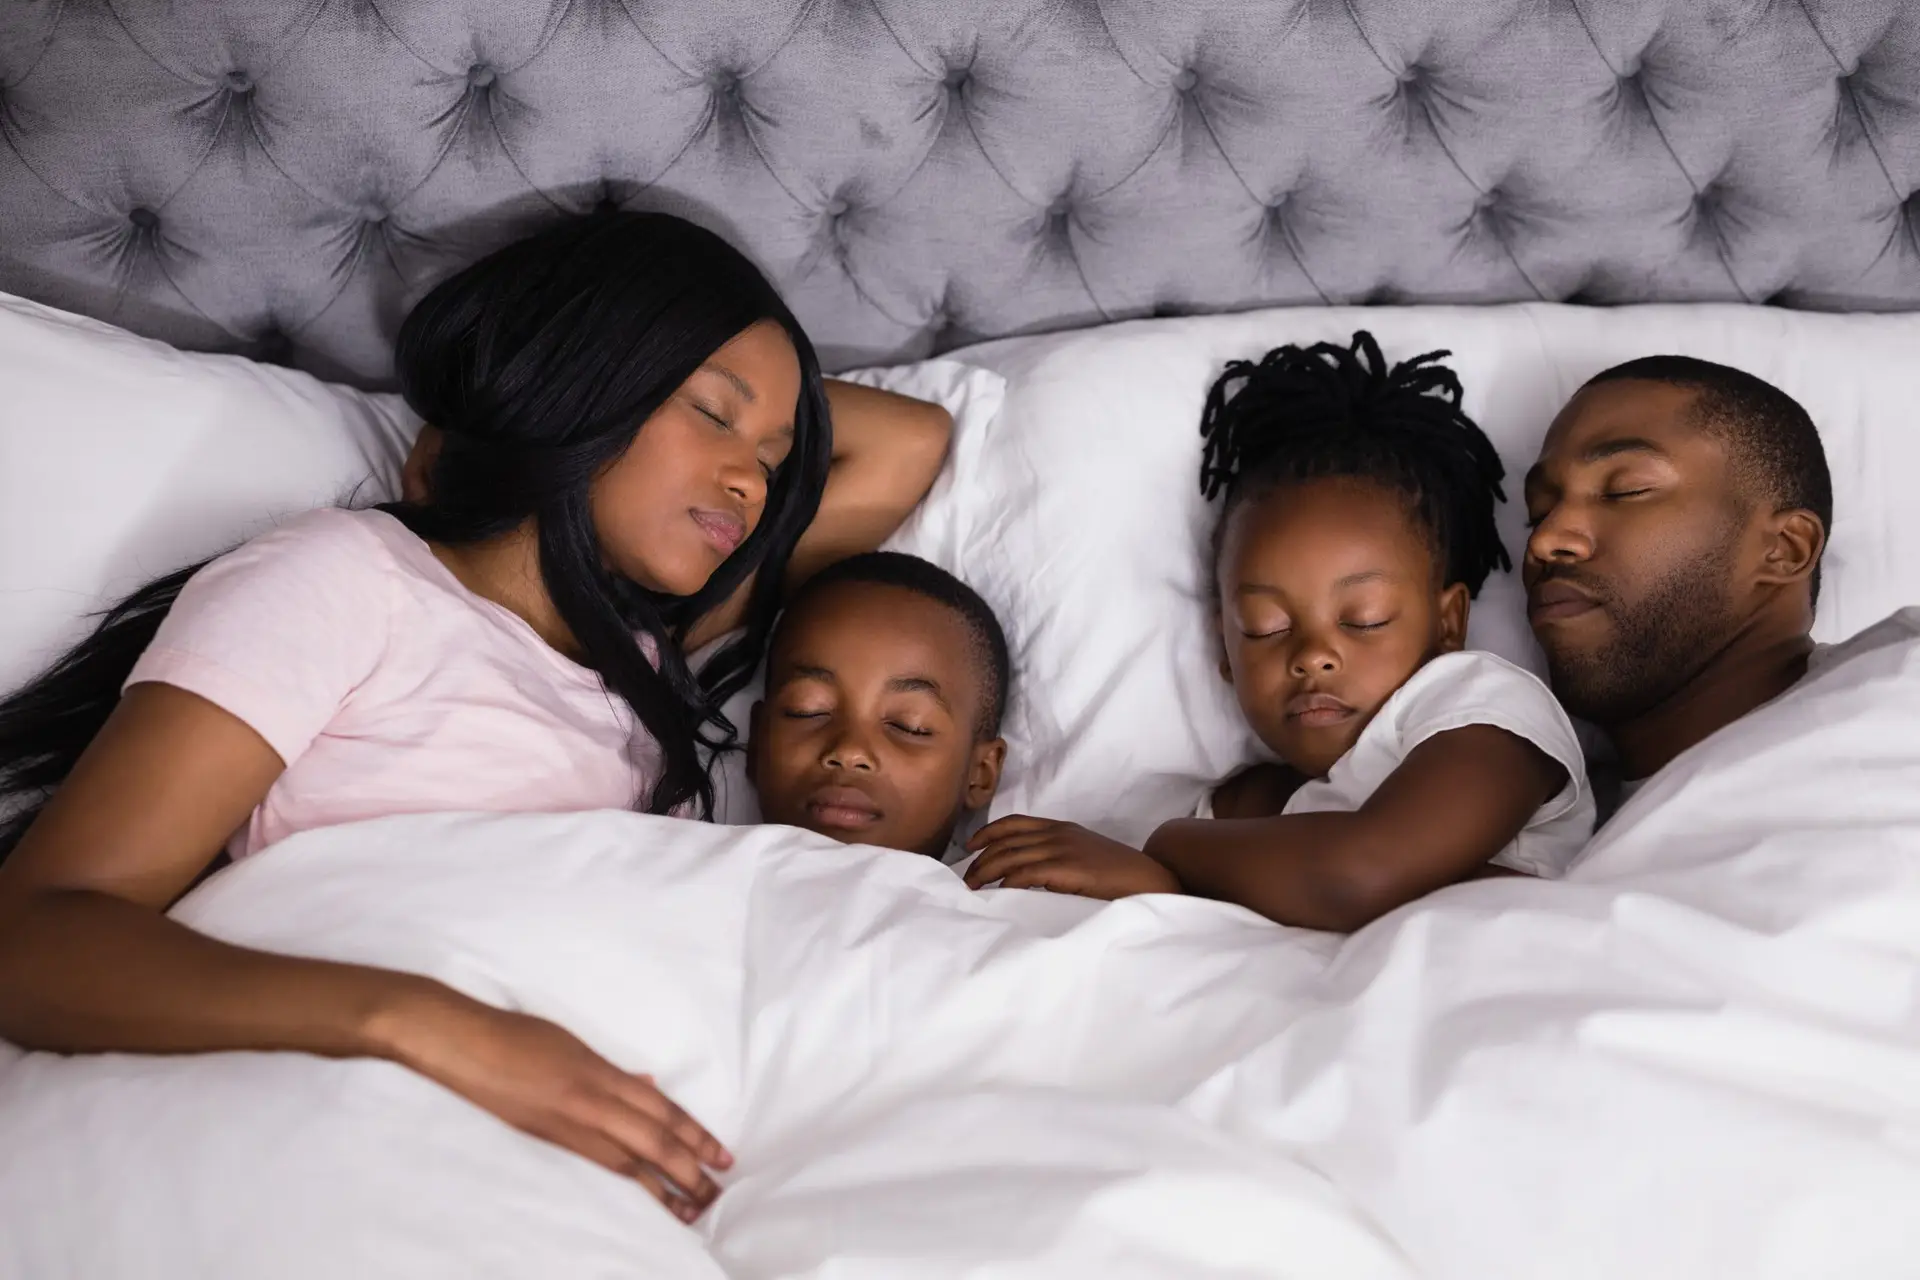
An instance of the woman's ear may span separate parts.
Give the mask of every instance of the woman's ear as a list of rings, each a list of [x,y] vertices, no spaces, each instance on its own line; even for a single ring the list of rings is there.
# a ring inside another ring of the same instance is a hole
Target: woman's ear
[[[1438,599],[1438,648],[1440,652],[1455,652],[1465,648],[1471,601],[1469,590],[1464,583],[1455,583],[1443,589]]]
[[[997,792],[1005,763],[1006,745],[1004,738],[974,743],[967,775],[963,803],[966,809],[975,811],[985,809]]]
[[[429,424],[424,424],[416,437],[403,465],[401,477],[401,498],[406,503],[416,505],[426,502],[431,494],[428,480],[440,449],[443,437],[441,431]]]

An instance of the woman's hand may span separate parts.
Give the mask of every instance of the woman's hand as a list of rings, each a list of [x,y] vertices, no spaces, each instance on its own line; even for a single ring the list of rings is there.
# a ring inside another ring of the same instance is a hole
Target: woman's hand
[[[505,1011],[456,995],[441,995],[418,1007],[396,1012],[392,1033],[393,1057],[521,1130],[570,1150],[641,1184],[684,1222],[694,1222],[720,1192],[707,1170],[729,1168],[733,1159],[720,1143],[660,1091],[650,1077],[622,1072],[557,1024],[532,1016]]]
[[[1096,834],[1076,824],[1016,815],[997,820],[982,828],[967,844],[968,850],[981,854],[965,874],[967,885],[977,889],[996,881],[1007,888],[1038,888],[1109,900],[1138,894],[1182,892],[1178,880],[1165,867],[1139,850]]]

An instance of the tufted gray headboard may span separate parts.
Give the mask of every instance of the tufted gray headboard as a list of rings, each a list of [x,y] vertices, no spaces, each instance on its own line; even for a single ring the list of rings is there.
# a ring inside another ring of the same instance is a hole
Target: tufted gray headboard
[[[241,350],[366,383],[386,376],[389,340],[407,304],[448,269],[542,220],[613,204],[679,210],[726,233],[771,271],[833,365],[918,355],[982,337],[1155,313],[1320,302],[1741,299],[1817,308],[1912,308],[1920,298],[1920,0],[3,0],[0,30],[0,287],[189,346]]]

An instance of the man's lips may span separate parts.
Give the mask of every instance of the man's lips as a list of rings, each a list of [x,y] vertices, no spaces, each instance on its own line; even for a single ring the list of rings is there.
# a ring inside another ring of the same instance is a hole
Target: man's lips
[[[737,517],[721,511],[706,509],[692,509],[690,513],[694,521],[710,541],[724,553],[730,554],[745,539],[747,531],[745,523]]]
[[[805,811],[819,825],[835,829],[857,829],[871,826],[883,817],[880,808],[866,793],[851,787],[836,786],[820,788],[806,800]]]
[[[1285,704],[1284,715],[1306,727],[1326,727],[1343,722],[1355,714],[1352,707],[1330,694],[1316,692],[1297,695]]]
[[[1564,579],[1555,579],[1536,584],[1528,593],[1529,619],[1535,625],[1563,621],[1586,614],[1598,608],[1598,601],[1587,591]]]

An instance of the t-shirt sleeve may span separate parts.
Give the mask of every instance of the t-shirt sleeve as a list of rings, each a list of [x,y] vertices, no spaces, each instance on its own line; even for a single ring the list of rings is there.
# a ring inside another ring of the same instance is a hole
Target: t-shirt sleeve
[[[255,729],[288,765],[298,758],[335,717],[351,693],[371,674],[386,645],[394,589],[383,546],[352,512],[328,511],[304,515],[210,563],[188,582],[125,683],[165,683],[203,697]]]
[[[1564,767],[1568,775],[1568,784],[1535,815],[1534,823],[1544,823],[1571,811],[1587,791],[1583,752],[1572,722],[1545,684],[1533,675],[1496,657],[1473,650],[1436,657],[1411,680],[1395,719],[1401,759],[1422,742],[1438,734],[1476,724],[1491,725],[1525,739]]]

